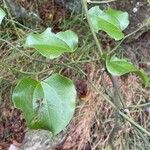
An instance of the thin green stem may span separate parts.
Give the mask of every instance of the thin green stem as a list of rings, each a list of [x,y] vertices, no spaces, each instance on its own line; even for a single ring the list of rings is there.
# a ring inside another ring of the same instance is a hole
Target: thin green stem
[[[6,68],[8,70],[10,70],[21,73],[21,74],[34,75],[40,74],[41,72],[40,73],[34,72],[26,72],[13,67],[14,66],[11,66],[5,63],[6,62],[1,62],[0,60],[0,66],[2,66]]]
[[[150,132],[148,131],[137,123],[130,117],[123,113],[124,112],[119,111],[119,114],[124,118],[127,120],[138,129],[149,136],[150,138]]]
[[[97,46],[101,56],[102,56],[103,52],[102,51],[102,47],[100,42],[99,41],[93,28],[93,26],[89,15],[88,12],[87,0],[82,0],[84,11],[85,9],[85,13],[90,29],[92,34]]]
[[[27,30],[34,32],[37,32],[33,30],[34,29],[29,28],[18,22],[13,20],[13,23]],[[10,19],[5,18],[8,22],[12,22],[12,20]]]
[[[133,35],[139,31],[144,27],[146,26],[144,25],[141,26],[134,31],[128,34],[115,46],[108,54],[111,54],[118,49],[118,47],[122,44],[124,40]]]
[[[19,38],[21,36],[19,35],[15,24],[13,20],[13,18],[10,12],[6,2],[7,1],[3,0],[3,2],[9,17],[10,17],[10,20],[16,32],[16,34]]]
[[[88,0],[86,1],[90,4],[103,4],[113,2],[117,0],[108,0],[98,1],[94,1]]]
[[[58,63],[47,61],[42,60],[38,59],[35,58],[27,54],[22,50],[18,48],[10,42],[4,39],[0,38],[0,41],[7,43],[9,45],[17,51],[19,52],[31,60],[34,61],[47,64],[51,65],[55,65],[64,66],[68,67],[68,65],[78,64],[82,63],[80,64],[85,63],[94,62],[99,60],[99,59],[85,60],[72,62],[68,61],[70,62],[61,63]]]
[[[139,108],[146,107],[150,106],[150,102],[142,104],[141,104],[129,106],[128,108],[134,109]]]

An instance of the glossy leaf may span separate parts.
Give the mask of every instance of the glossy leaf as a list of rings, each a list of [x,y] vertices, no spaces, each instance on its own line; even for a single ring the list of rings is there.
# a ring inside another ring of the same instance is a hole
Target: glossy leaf
[[[27,37],[25,45],[27,47],[34,48],[44,56],[51,59],[59,57],[59,56],[65,52],[74,52],[77,47],[78,42],[78,38],[76,34],[73,31],[69,30],[64,32],[60,32],[56,34],[52,33],[50,28],[47,28],[44,32],[40,34],[36,34],[32,33]]]
[[[119,25],[122,31],[128,27],[129,23],[129,16],[127,12],[124,12],[119,10],[115,10],[111,8],[108,9],[104,12],[108,14],[108,15],[113,17],[117,19],[119,23]]]
[[[97,6],[93,7],[89,10],[89,15],[93,26],[95,30],[95,32],[98,32],[100,30],[105,31],[108,35],[116,40],[120,40],[120,39],[124,38],[124,35],[122,31],[127,27],[129,23],[128,18],[128,14],[125,12],[114,10],[110,8],[108,10],[104,11],[103,11]]]
[[[1,25],[2,21],[4,18],[6,14],[2,8],[0,8],[0,23]]]
[[[73,82],[67,78],[57,74],[55,74],[41,82],[30,79],[23,79],[16,87],[13,93],[13,97],[12,98],[14,103],[16,107],[22,110],[25,118],[29,127],[35,129],[42,128],[40,129],[45,129],[49,130],[55,134],[56,134],[63,130],[68,124],[73,116],[75,108],[76,91]]]
[[[148,86],[149,82],[149,78],[143,70],[140,70],[138,69],[132,64],[125,59],[120,59],[114,56],[110,59],[107,55],[106,62],[106,67],[109,73],[116,76],[120,76],[131,72],[131,73],[135,73],[136,74],[140,77],[142,81],[145,86]]]
[[[15,106],[16,107],[21,110],[22,110],[25,118],[29,127],[31,127],[30,124],[30,123],[32,120],[34,116],[34,113],[32,104],[33,94],[36,87],[39,84],[38,81],[28,78],[24,78],[26,79],[21,80],[15,88],[13,92],[12,99]]]

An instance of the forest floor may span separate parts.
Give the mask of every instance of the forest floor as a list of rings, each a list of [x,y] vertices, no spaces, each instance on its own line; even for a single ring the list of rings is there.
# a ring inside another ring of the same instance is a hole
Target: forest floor
[[[5,41],[0,40],[0,150],[4,150],[9,148],[10,144],[13,144],[19,147],[23,141],[27,128],[25,120],[23,118],[22,113],[13,106],[11,98],[12,92],[18,80],[25,76],[34,76],[35,74],[41,79],[54,72],[58,72],[70,78],[75,82],[78,94],[78,104],[74,118],[68,127],[66,139],[58,147],[58,149],[67,150],[79,149],[80,150],[94,150],[98,149],[107,150],[111,149],[109,144],[113,143],[116,150],[131,150],[150,150],[150,137],[127,121],[120,117],[112,141],[110,136],[113,128],[115,125],[115,111],[104,98],[102,98],[99,92],[99,89],[109,97],[113,96],[113,87],[110,79],[99,60],[99,52],[95,49],[97,49],[91,33],[83,15],[75,15],[70,13],[60,6],[58,5],[52,5],[51,1],[41,7],[39,7],[32,2],[24,0],[19,4],[27,9],[31,8],[39,11],[39,15],[41,19],[36,27],[32,21],[33,26],[23,22],[16,20],[10,16],[8,16],[10,20],[8,23],[3,24],[0,30],[1,39],[5,39]],[[32,50],[24,49],[23,43],[26,35],[32,31],[41,31],[50,26],[54,32],[64,31],[70,29],[74,31],[78,34],[80,40],[78,49],[74,53],[66,54],[60,58],[52,61],[60,64],[65,62],[67,66],[55,66],[34,61],[31,60],[24,55],[24,53],[34,56],[34,58],[44,60],[44,58]],[[134,120],[136,122],[144,128],[150,131],[150,89],[142,87],[140,80],[136,75],[131,74],[123,76],[119,79],[120,89],[128,111]],[[123,42],[119,49],[117,51],[117,55],[129,58],[134,64],[143,69],[150,75],[150,31],[146,31],[138,38],[130,42]],[[103,33],[102,45],[104,50],[114,47],[117,44]]]

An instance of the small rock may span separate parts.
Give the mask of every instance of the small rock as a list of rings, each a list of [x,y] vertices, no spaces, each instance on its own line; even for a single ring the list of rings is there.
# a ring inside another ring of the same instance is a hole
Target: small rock
[[[54,138],[51,132],[46,130],[28,130],[25,135],[25,137],[22,143],[22,145],[20,149],[21,150],[53,150],[60,144],[62,143],[65,138],[65,136],[66,136],[64,132],[62,132],[56,136]]]
[[[18,149],[15,145],[11,144],[8,150],[18,150]]]
[[[82,11],[82,7],[81,0],[55,0],[55,2],[61,5],[62,5],[69,10],[73,11],[77,14],[81,13]]]
[[[139,9],[135,7],[134,9],[133,7],[133,13],[136,13],[138,10]]]
[[[52,149],[51,149],[53,142],[52,137],[52,133],[48,131],[44,130],[30,130],[26,132],[25,137],[24,139],[21,147],[20,150],[54,150]]]

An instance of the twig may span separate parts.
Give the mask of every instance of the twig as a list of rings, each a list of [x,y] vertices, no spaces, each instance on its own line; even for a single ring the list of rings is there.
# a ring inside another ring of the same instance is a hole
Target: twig
[[[35,33],[36,31],[30,28],[25,26],[17,21],[14,21],[13,19],[14,24],[16,24],[25,29],[31,31]],[[12,22],[12,20],[10,19],[5,18],[8,22]]]
[[[133,109],[139,108],[146,107],[150,106],[150,102],[141,104],[135,105],[133,105],[128,107],[130,110],[130,108]]]
[[[6,68],[8,70],[10,70],[21,73],[22,74],[33,75],[37,75],[43,73],[43,71],[39,72],[26,72],[13,67],[9,65],[4,62],[0,61],[0,66],[2,66]]]
[[[114,91],[114,96],[112,98],[115,104],[118,108],[119,109],[121,110],[122,109],[126,106],[125,105],[122,99],[121,93],[119,88],[120,88],[118,81],[118,77],[114,76],[110,74],[109,75],[113,85]]]
[[[125,114],[121,111],[119,111],[119,113],[122,117],[128,121],[138,129],[149,136],[150,138],[150,132],[148,131],[137,123],[130,117]]]
[[[119,124],[118,120],[119,122],[119,110],[122,110],[124,108],[124,104],[122,98],[121,93],[119,88],[118,77],[114,76],[110,74],[109,75],[113,85],[114,92],[114,96],[112,98],[113,101],[117,107],[117,109],[115,111],[115,123],[112,131],[109,138],[109,142],[112,150],[115,150],[114,141],[115,136],[118,131],[117,129],[118,129]]]
[[[118,49],[118,47],[122,44],[125,39],[133,35],[139,31],[144,27],[146,26],[144,25],[140,26],[139,28],[132,32],[128,34],[115,46],[108,54],[111,54]]]
[[[0,41],[4,42],[11,46],[13,48],[20,53],[21,53],[26,57],[30,59],[32,61],[40,62],[40,63],[52,65],[62,66],[66,66],[65,67],[73,69],[70,65],[82,64],[92,62],[98,61],[99,59],[88,60],[84,60],[80,61],[70,62],[71,61],[67,62],[63,63],[64,62],[57,63],[43,60],[39,59],[37,59],[29,55],[22,50],[18,48],[10,42],[4,39],[0,38]]]
[[[119,114],[117,110],[115,112],[115,123],[113,128],[110,134],[108,140],[108,144],[109,142],[112,150],[116,150],[115,146],[114,145],[114,139],[116,134],[118,130],[118,120],[119,122],[118,118],[119,120],[118,116]]]
[[[19,35],[15,24],[13,20],[13,18],[10,12],[5,0],[3,0],[3,2],[9,17],[10,17],[10,20],[16,32],[16,34],[19,38],[21,36]]]
[[[103,4],[113,2],[117,0],[108,0],[98,1],[94,1],[88,0],[86,1],[90,4]]]

